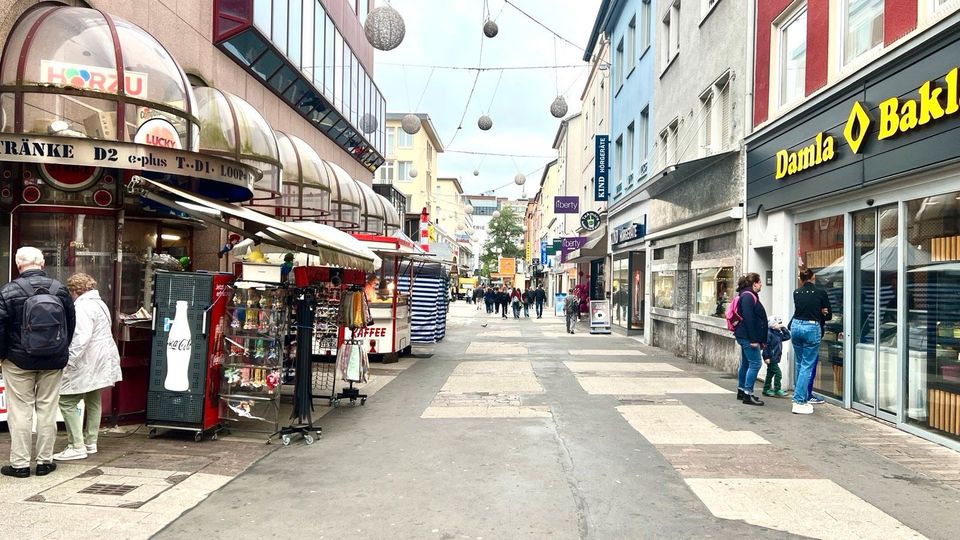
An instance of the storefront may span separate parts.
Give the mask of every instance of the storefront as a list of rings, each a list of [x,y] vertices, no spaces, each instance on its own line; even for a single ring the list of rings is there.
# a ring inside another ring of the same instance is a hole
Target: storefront
[[[955,28],[943,28],[934,36],[902,46],[856,76],[810,101],[748,140],[749,265],[766,273],[773,284],[770,312],[788,317],[792,310],[791,296],[801,264],[815,271],[818,287],[825,288],[833,305],[834,318],[826,323],[813,388],[840,404],[897,424],[903,429],[955,448],[960,447],[960,226],[960,170],[954,132],[960,126],[956,60],[960,55],[960,37]]]
[[[644,246],[646,231],[646,218],[644,214],[639,220],[626,222],[611,229],[609,243],[612,249],[611,268],[610,308],[612,325],[624,331],[628,334],[643,333],[646,303],[646,262],[647,252]]]

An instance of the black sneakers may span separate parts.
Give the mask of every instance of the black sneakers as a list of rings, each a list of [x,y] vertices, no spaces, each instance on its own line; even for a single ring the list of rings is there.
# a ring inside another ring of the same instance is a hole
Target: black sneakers
[[[9,465],[5,465],[0,468],[0,474],[7,476],[18,478],[25,478],[29,477],[30,473],[29,467],[17,468],[13,467]]]
[[[755,396],[751,394],[747,394],[742,398],[742,402],[747,405],[763,406],[764,402]]]
[[[51,462],[52,463],[38,463],[36,467],[36,476],[44,476],[56,470],[57,466],[55,463]]]

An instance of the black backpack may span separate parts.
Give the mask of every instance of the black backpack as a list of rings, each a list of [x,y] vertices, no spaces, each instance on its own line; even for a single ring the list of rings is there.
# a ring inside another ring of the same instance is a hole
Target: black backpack
[[[67,353],[69,346],[69,338],[64,305],[60,298],[56,296],[61,286],[58,281],[53,280],[49,289],[43,287],[35,288],[26,279],[15,279],[16,284],[28,295],[22,307],[21,346],[27,354],[45,357],[53,357],[62,355]]]

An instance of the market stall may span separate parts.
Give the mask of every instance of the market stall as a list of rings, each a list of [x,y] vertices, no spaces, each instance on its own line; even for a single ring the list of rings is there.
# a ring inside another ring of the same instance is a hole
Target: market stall
[[[416,343],[435,343],[445,338],[446,319],[449,300],[449,278],[444,264],[422,259],[405,262],[399,269],[398,287],[404,296],[410,298],[411,308],[411,340]]]

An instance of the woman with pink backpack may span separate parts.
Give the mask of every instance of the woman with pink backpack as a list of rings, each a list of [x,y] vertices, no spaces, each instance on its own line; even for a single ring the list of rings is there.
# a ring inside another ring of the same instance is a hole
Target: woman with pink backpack
[[[767,314],[757,295],[762,288],[760,276],[756,273],[748,273],[740,277],[737,287],[737,294],[727,318],[728,326],[732,326],[736,340],[741,348],[741,360],[738,375],[738,389],[737,398],[747,405],[763,406],[764,402],[756,397],[753,392],[762,361],[761,347],[767,340]]]

